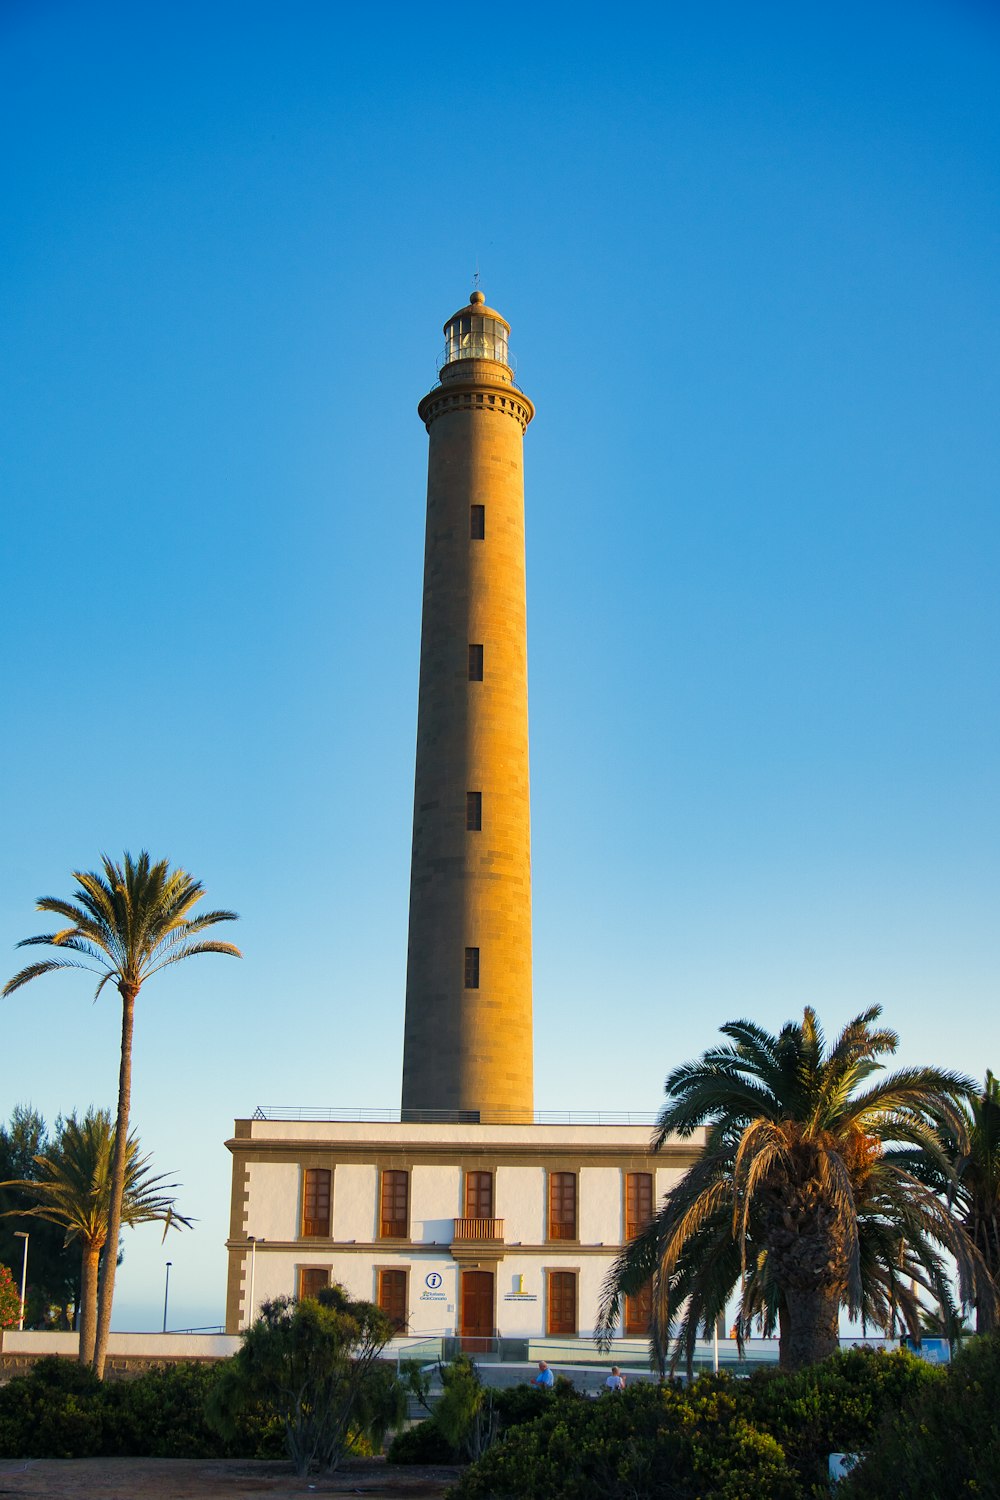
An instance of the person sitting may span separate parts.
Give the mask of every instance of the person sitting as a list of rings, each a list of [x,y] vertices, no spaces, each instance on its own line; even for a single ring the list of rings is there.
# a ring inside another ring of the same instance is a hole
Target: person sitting
[[[553,1373],[545,1361],[538,1362],[538,1372],[530,1383],[533,1386],[541,1389],[550,1390],[554,1385],[554,1377]]]
[[[611,1371],[605,1382],[605,1388],[610,1392],[622,1392],[625,1387],[625,1380],[617,1366],[612,1366]]]

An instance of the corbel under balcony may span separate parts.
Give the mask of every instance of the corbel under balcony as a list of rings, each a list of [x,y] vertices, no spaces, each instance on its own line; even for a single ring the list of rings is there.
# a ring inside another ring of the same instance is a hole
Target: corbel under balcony
[[[500,1219],[455,1217],[451,1253],[456,1261],[478,1262],[485,1259],[490,1261],[502,1259],[504,1252],[504,1220]]]

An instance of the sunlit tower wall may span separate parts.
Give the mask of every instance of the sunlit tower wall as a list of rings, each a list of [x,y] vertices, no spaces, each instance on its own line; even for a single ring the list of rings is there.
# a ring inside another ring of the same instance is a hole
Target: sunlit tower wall
[[[531,1120],[533,1106],[531,911],[523,437],[535,408],[516,387],[508,348],[509,326],[478,292],[447,322],[439,383],[417,407],[430,434],[402,1096],[404,1119],[440,1116],[483,1121]]]

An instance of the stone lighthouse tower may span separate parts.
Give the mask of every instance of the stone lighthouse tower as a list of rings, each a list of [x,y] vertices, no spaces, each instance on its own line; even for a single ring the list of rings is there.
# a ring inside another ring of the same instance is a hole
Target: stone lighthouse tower
[[[535,408],[515,386],[508,351],[509,326],[476,290],[468,303],[447,322],[440,382],[418,405],[429,435],[429,457],[402,1097],[403,1119],[421,1119],[427,1110],[446,1118],[485,1122],[531,1121],[533,1106],[531,920],[523,453],[523,435]]]

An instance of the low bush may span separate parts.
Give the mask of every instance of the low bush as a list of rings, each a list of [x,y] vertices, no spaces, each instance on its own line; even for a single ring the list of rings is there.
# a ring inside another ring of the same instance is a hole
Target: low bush
[[[260,1409],[246,1413],[233,1437],[225,1441],[206,1422],[206,1403],[220,1373],[220,1364],[176,1364],[133,1377],[101,1384],[89,1369],[69,1360],[52,1358],[39,1361],[28,1375],[14,1378],[0,1389],[0,1458],[73,1458],[105,1456],[188,1457],[281,1457],[284,1451],[282,1430],[273,1417]]]
[[[102,1386],[90,1369],[73,1362],[52,1357],[39,1361],[27,1376],[14,1378],[0,1390],[0,1456],[68,1458],[98,1456],[103,1452]]]
[[[740,1412],[741,1402],[732,1382],[715,1377],[698,1381],[688,1391],[677,1385],[636,1384],[620,1396],[593,1401],[553,1401],[542,1416],[511,1431],[465,1474],[453,1494],[457,1500],[596,1500],[635,1500],[636,1496],[670,1496],[672,1500],[694,1500],[711,1495],[719,1500],[799,1500],[801,1491],[779,1445],[768,1435],[754,1429]]]
[[[387,1462],[391,1464],[412,1465],[454,1464],[459,1462],[459,1456],[431,1416],[413,1426],[396,1434],[387,1450]]]
[[[839,1500],[941,1500],[956,1500],[961,1497],[996,1500],[1000,1492],[1000,1334],[977,1336],[967,1341],[950,1367],[933,1373],[939,1377],[910,1392],[899,1410],[888,1413],[862,1464],[837,1490]]]
[[[396,1464],[458,1463],[468,1458],[467,1432],[478,1419],[480,1429],[487,1428],[490,1442],[511,1429],[536,1420],[552,1408],[554,1402],[582,1399],[569,1380],[559,1376],[552,1393],[524,1384],[501,1388],[482,1387],[471,1359],[462,1355],[442,1372],[446,1377],[442,1399],[444,1423],[432,1415],[394,1438],[387,1451],[387,1461]],[[456,1412],[456,1383],[464,1399],[464,1411]],[[426,1406],[430,1382],[417,1382]]]
[[[181,1458],[226,1456],[225,1443],[206,1425],[204,1413],[206,1399],[216,1377],[216,1368],[208,1364],[194,1364],[173,1366],[109,1384],[103,1393],[104,1451],[118,1455]]]
[[[855,1348],[794,1374],[772,1369],[759,1370],[744,1386],[747,1419],[756,1427],[770,1434],[780,1445],[809,1495],[816,1486],[824,1495],[827,1491],[828,1461],[831,1452],[857,1452],[869,1448],[886,1414],[893,1412],[918,1393],[941,1382],[944,1372],[905,1352],[886,1353]]]
[[[525,1402],[526,1425],[509,1427],[504,1437],[467,1473],[455,1494],[457,1500],[620,1500],[669,1495],[674,1500],[698,1496],[706,1500],[808,1500],[827,1495],[828,1455],[834,1451],[855,1451],[869,1447],[887,1414],[926,1391],[939,1390],[944,1374],[909,1355],[854,1350],[794,1375],[766,1369],[743,1381],[723,1375],[702,1377],[690,1386],[635,1384],[620,1397],[564,1402],[541,1396],[542,1413],[532,1421]]]

